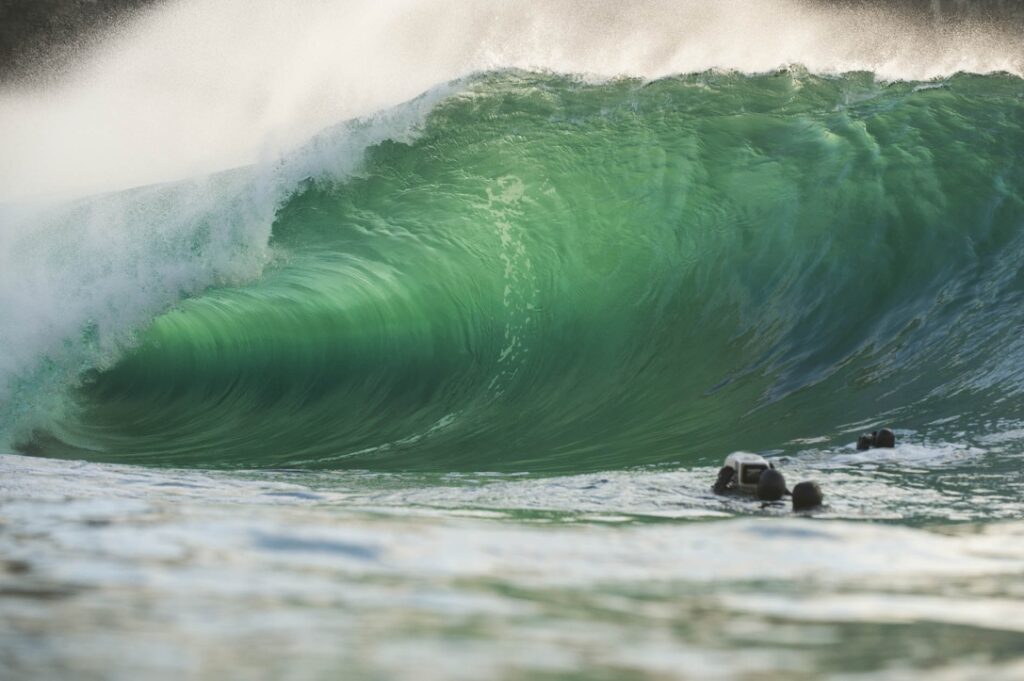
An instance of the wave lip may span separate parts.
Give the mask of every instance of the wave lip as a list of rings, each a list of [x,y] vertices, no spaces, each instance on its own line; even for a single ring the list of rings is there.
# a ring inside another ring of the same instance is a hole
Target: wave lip
[[[518,3],[481,3],[470,0],[396,0],[385,5],[367,0],[295,5],[284,0],[264,2],[178,0],[161,4],[119,26],[78,57],[76,69],[51,81],[0,90],[0,144],[7,162],[0,166],[0,200],[82,195],[202,175],[275,157],[337,121],[370,116],[442,83],[490,70],[515,69],[651,79],[716,69],[757,74],[799,63],[818,75],[870,70],[887,81],[924,81],[963,72],[1024,74],[1018,30],[995,23],[944,24],[901,12],[798,0],[643,0],[626,5],[616,2],[526,0]]]

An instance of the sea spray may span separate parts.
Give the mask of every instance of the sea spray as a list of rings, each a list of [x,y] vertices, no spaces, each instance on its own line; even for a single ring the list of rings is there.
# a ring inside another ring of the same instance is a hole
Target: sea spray
[[[847,7],[797,0],[647,0],[629,3],[584,0],[504,2],[395,0],[384,3],[366,0],[315,3],[180,0],[159,4],[116,28],[77,58],[75,67],[58,80],[9,86],[0,96],[0,200],[30,197],[72,196],[191,177],[275,157],[339,121],[370,116],[441,84],[486,70],[517,68],[605,78],[627,76],[651,79],[715,69],[762,73],[798,63],[818,75],[870,70],[881,80],[928,80],[963,72],[1024,74],[1020,37],[1013,25],[985,24],[943,25],[892,10]]]
[[[442,85],[406,104],[367,119],[345,122],[320,133],[286,158],[194,179],[61,202],[24,202],[0,207],[0,352],[0,429],[8,439],[24,439],[28,430],[68,414],[67,389],[78,384],[84,372],[108,369],[138,342],[137,333],[173,304],[210,287],[240,285],[256,279],[275,256],[268,243],[277,208],[298,186],[312,177],[344,179],[359,166],[364,149],[383,140],[408,140],[434,105],[450,93],[451,87]]]

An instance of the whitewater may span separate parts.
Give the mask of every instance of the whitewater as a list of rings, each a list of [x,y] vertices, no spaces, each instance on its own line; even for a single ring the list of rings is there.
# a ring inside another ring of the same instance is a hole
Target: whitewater
[[[180,0],[137,12],[82,46],[73,66],[0,88],[0,658],[5,678],[599,678],[1017,678],[1023,671],[1024,511],[1024,57],[1017,34],[995,23],[948,24],[905,13],[802,2],[480,3],[463,2],[205,3]],[[794,483],[813,478],[824,488],[827,505],[809,515],[710,493],[721,459],[739,449],[764,454]],[[897,448],[856,452],[857,434],[886,424],[897,430]]]

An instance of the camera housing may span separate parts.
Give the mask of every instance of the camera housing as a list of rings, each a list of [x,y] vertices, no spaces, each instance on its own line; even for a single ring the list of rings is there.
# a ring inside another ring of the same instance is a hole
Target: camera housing
[[[734,480],[736,489],[742,492],[750,494],[756,494],[761,473],[772,467],[765,458],[759,455],[745,452],[734,452],[725,459],[724,466],[730,467],[735,471]]]

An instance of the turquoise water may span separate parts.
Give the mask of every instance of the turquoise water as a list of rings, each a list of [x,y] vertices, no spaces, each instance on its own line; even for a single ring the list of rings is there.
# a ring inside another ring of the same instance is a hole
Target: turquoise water
[[[259,34],[267,6],[222,39],[223,82],[186,66],[209,45],[174,22],[197,7],[181,1],[139,23],[68,84],[0,97],[0,139],[23,172],[1,171],[0,218],[0,677],[19,679],[919,679],[1016,679],[1024,675],[1024,474],[1024,84],[1019,56],[990,34],[934,35],[895,16],[818,11],[799,3],[651,3],[628,23],[611,7],[534,26],[494,8],[510,38],[480,30],[475,4],[428,50],[417,42],[426,7],[311,9],[269,16],[281,35],[310,38],[298,68],[292,40],[266,40],[260,55],[231,41]],[[807,515],[709,491],[723,457],[738,449],[766,455],[793,483],[816,479],[827,504]],[[365,44],[335,21],[355,12],[393,40],[356,74],[345,55]],[[897,431],[897,448],[856,452],[856,435],[887,424]],[[24,187],[63,186],[102,185],[78,198],[36,197]],[[186,138],[169,133],[164,117],[190,119],[192,97],[202,104]],[[207,174],[179,158],[209,150],[219,171]],[[35,155],[29,121],[54,130]],[[230,25],[211,8],[197,34]],[[626,66],[594,56],[611,39]],[[125,98],[104,106],[110,83],[128,84]],[[263,148],[243,164],[234,140]],[[533,8],[563,16],[571,2]],[[747,45],[752,21],[768,36]],[[863,32],[828,33],[833,21]]]

